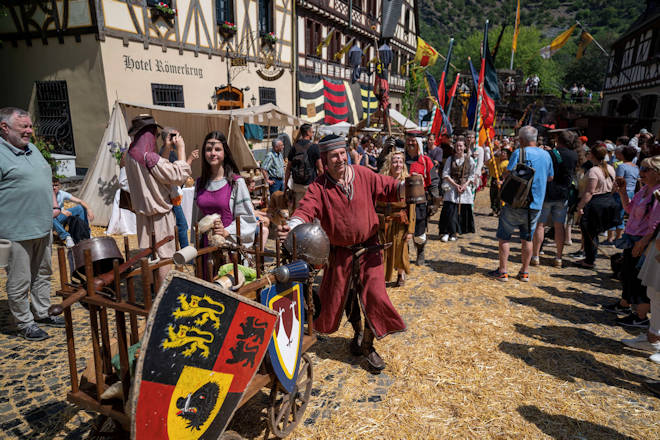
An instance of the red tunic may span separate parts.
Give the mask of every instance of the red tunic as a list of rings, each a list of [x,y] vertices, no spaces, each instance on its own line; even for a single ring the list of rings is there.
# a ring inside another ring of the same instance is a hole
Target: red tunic
[[[431,177],[430,172],[434,165],[432,159],[425,155],[420,155],[417,161],[411,164],[409,171],[411,174],[416,173],[422,176],[424,181],[424,188],[427,189],[431,184]]]
[[[375,207],[376,197],[389,201],[399,201],[398,188],[400,182],[393,178],[375,173],[365,167],[353,165],[354,176],[352,201],[324,174],[309,186],[305,195],[293,216],[308,222],[318,218],[332,245],[329,261],[325,269],[319,294],[321,301],[321,313],[314,323],[315,329],[322,333],[333,333],[339,328],[347,297],[348,280],[351,272],[352,252],[345,247],[369,241],[376,245],[379,222]],[[360,275],[363,289],[359,296],[360,302],[367,322],[378,339],[390,333],[406,330],[405,323],[392,304],[385,288],[383,261],[381,252],[367,252],[361,258]]]

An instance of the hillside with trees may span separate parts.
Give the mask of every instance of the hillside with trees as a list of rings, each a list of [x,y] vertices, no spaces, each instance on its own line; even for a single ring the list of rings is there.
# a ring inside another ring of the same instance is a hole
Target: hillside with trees
[[[550,43],[556,36],[574,24],[576,19],[609,51],[609,47],[640,15],[646,7],[645,0],[583,0],[567,1],[553,0],[531,1],[521,0],[521,28],[518,40],[518,49],[515,55],[514,68],[522,70],[525,77],[535,73],[540,76],[542,89],[546,93],[559,94],[562,87],[570,86],[573,82],[584,83],[589,90],[601,90],[608,61],[607,56],[592,43],[588,47],[583,58],[579,60],[575,58],[581,30],[577,29],[568,43],[548,61],[540,57],[539,50]],[[455,39],[452,63],[461,71],[467,71],[467,56],[472,57],[475,68],[479,68],[480,49],[485,19],[490,20],[489,43],[491,52],[496,45],[502,26],[506,25],[496,59],[496,68],[509,68],[516,4],[516,0],[507,0],[486,2],[473,0],[420,0],[420,36],[442,54],[446,54],[450,36]],[[431,72],[437,76],[442,69],[443,63],[440,59]],[[450,78],[456,73],[451,68]]]

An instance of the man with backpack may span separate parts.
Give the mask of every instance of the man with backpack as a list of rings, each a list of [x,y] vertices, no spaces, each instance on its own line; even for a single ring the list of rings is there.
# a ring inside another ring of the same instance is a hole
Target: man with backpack
[[[291,149],[287,158],[288,161],[285,173],[285,185],[288,185],[290,176],[292,180],[292,190],[294,194],[294,210],[298,204],[307,191],[307,187],[316,179],[318,175],[323,174],[323,167],[320,156],[318,144],[312,144],[313,133],[311,124],[305,123],[300,127],[300,134],[297,141]]]
[[[554,171],[550,154],[536,146],[538,130],[531,126],[523,126],[519,132],[520,148],[513,152],[504,176],[505,180],[502,186],[501,197],[506,203],[502,210],[496,235],[499,241],[499,268],[487,273],[499,281],[508,281],[507,264],[510,251],[509,242],[514,231],[517,227],[520,232],[522,256],[522,266],[516,278],[524,283],[529,281],[528,269],[532,254],[532,239],[543,204],[547,183],[553,179]]]
[[[544,226],[552,220],[554,227],[554,239],[556,246],[556,253],[553,266],[561,269],[565,234],[565,224],[568,208],[568,201],[571,190],[577,190],[573,185],[575,171],[577,164],[577,153],[573,150],[577,135],[571,131],[563,131],[558,134],[557,147],[549,150],[554,170],[554,179],[548,183],[542,210],[533,239],[533,253],[530,264],[534,266],[539,265],[539,255],[544,237]]]

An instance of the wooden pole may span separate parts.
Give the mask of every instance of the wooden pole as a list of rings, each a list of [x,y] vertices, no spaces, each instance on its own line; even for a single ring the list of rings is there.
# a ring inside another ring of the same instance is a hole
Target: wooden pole
[[[71,392],[76,394],[79,390],[79,386],[76,362],[75,343],[72,319],[70,308],[66,308],[64,311],[65,329],[66,333],[67,347],[71,385]],[[61,287],[64,291],[68,282],[67,266],[67,262],[64,248],[60,247],[58,249],[58,261]]]

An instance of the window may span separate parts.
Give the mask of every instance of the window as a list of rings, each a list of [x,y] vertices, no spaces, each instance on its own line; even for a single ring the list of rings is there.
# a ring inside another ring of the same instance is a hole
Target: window
[[[366,0],[366,9],[367,14],[373,17],[377,17],[377,0]]]
[[[331,39],[328,49],[328,61],[332,62],[341,63],[341,59],[336,60],[335,55],[341,50],[342,46],[342,37],[341,33],[335,30]]]
[[[404,33],[407,34],[409,33],[410,29],[410,19],[411,13],[410,9],[406,8],[404,22]]]
[[[642,119],[646,118],[651,119],[655,119],[656,108],[658,97],[659,96],[655,95],[646,95],[641,97],[640,103],[640,107],[639,118]]]
[[[638,45],[636,60],[637,64],[645,61],[649,58],[650,48],[652,41],[652,37],[653,33],[652,30],[648,30],[644,35],[640,36],[640,41]]]
[[[635,55],[636,39],[634,38],[626,43],[621,64],[621,69],[629,67],[632,64],[634,53]]]
[[[400,56],[398,51],[393,51],[393,55],[391,64],[390,68],[390,72],[394,74],[399,74],[399,64]]]
[[[147,0],[147,6],[150,7],[154,7],[158,5],[160,3],[165,3],[168,7],[172,7],[172,0]]]
[[[615,74],[619,73],[622,67],[623,53],[623,49],[621,48],[617,48],[614,53],[614,55],[611,69],[611,73]]]
[[[306,33],[305,37],[306,47],[306,54],[309,56],[316,56],[316,49],[322,40],[321,29],[321,24],[310,19],[306,19]]]
[[[262,105],[270,103],[276,105],[276,89],[269,87],[259,87],[259,105]],[[274,138],[278,136],[278,126],[261,126],[263,131],[265,139],[270,139]]]
[[[362,11],[362,0],[353,0],[353,9],[357,11]]]
[[[259,0],[259,18],[259,31],[261,35],[267,34],[274,31],[273,22],[273,9],[272,0]]]
[[[67,85],[66,81],[36,81],[36,94],[38,110],[38,118],[35,122],[37,134],[53,144],[55,153],[75,155],[75,152]]]
[[[226,20],[226,22],[235,23],[234,14],[233,0],[215,0],[216,8],[216,21],[218,25],[222,25]]]
[[[153,105],[158,105],[176,107],[184,107],[183,86],[179,85],[159,84],[153,83],[151,84],[152,90]]]

